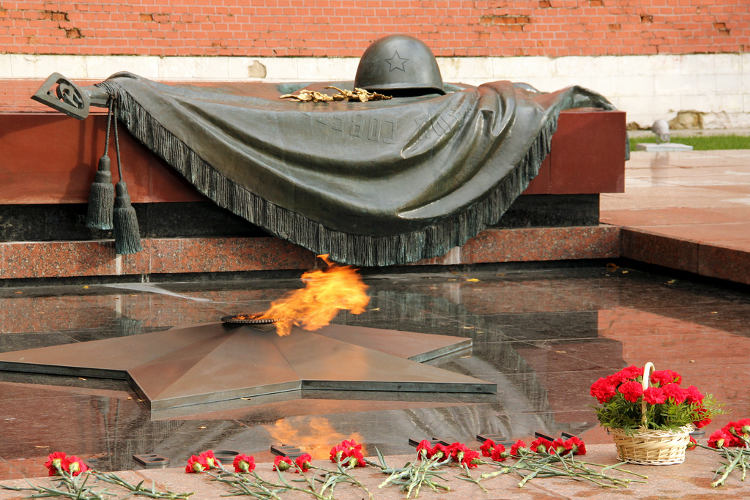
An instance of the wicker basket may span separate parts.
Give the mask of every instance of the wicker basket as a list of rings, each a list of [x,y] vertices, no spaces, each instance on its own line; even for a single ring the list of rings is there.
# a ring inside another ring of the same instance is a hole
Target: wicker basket
[[[670,465],[684,463],[686,450],[690,438],[690,434],[694,429],[693,425],[689,424],[675,430],[661,430],[647,429],[645,401],[642,401],[643,427],[635,432],[627,433],[621,429],[610,429],[616,446],[619,459],[631,463],[645,465]],[[649,362],[644,366],[643,385],[644,390],[649,387],[649,376],[654,367],[653,363]]]
[[[616,446],[619,459],[633,464],[650,465],[670,465],[683,463],[685,459],[686,449],[689,442],[689,435],[693,428],[691,424],[677,430],[671,431],[663,430],[643,429],[627,435],[622,429],[612,429],[611,432]]]

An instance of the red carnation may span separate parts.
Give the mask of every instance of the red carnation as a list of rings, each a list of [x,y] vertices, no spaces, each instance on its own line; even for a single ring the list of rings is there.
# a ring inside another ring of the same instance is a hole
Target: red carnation
[[[694,386],[692,385],[685,389],[686,399],[687,403],[691,404],[696,403],[703,403],[704,395]]]
[[[688,394],[680,386],[675,383],[671,383],[663,386],[662,388],[667,399],[671,402],[677,405],[682,404],[685,400]]]
[[[566,442],[566,446],[570,446],[570,448],[573,452],[574,455],[586,455],[586,449],[584,441],[575,436],[571,436]]]
[[[696,448],[698,444],[696,440],[691,435],[689,438],[689,441],[686,448],[688,450],[692,450]]]
[[[362,445],[357,443],[355,440],[343,440],[342,442],[332,448],[330,455],[332,461],[336,462],[338,456],[338,460],[345,458],[357,453],[361,454]]]
[[[458,442],[453,442],[448,449],[451,457],[455,462],[471,467],[476,467],[480,460],[479,461],[480,454],[477,452],[468,448],[465,444]]]
[[[552,449],[552,442],[545,438],[540,437],[531,442],[529,447],[530,451],[537,453],[546,453]]]
[[[285,471],[291,468],[293,464],[292,460],[288,457],[279,455],[275,457],[273,466],[273,470]]]
[[[524,453],[529,451],[529,449],[524,441],[519,440],[512,445],[510,451],[510,455],[515,457],[519,456]]]
[[[448,449],[450,455],[453,460],[457,462],[461,462],[465,453],[471,450],[464,444],[459,442],[455,442],[450,445]]]
[[[461,457],[457,460],[462,464],[469,468],[475,468],[481,461],[479,452],[469,449],[460,452]]]
[[[632,381],[634,380],[643,373],[643,369],[635,366],[629,366],[607,377],[611,383],[618,384],[627,381]]]
[[[552,455],[552,451],[558,455],[562,456],[572,452],[572,444],[562,438],[558,438],[553,441],[549,450]]]
[[[252,472],[255,468],[255,461],[253,456],[249,456],[244,454],[237,454],[234,459],[233,464],[235,472],[240,473],[247,473]]]
[[[619,372],[621,376],[627,379],[633,379],[633,380],[642,375],[643,371],[643,368],[632,365],[631,366],[624,368]]]
[[[616,385],[611,382],[608,378],[601,378],[592,384],[590,390],[590,394],[597,399],[600,404],[602,404],[607,402],[616,395]]]
[[[665,394],[663,389],[659,387],[649,387],[643,391],[643,395],[646,402],[653,405],[657,404],[661,404],[665,403],[667,398]]]
[[[694,421],[693,424],[697,429],[703,428],[712,422],[712,418],[705,418],[705,419]]]
[[[491,456],[491,460],[498,462],[504,461],[509,455],[505,448],[503,444],[497,444],[493,449]]]
[[[432,450],[431,456],[430,454],[428,458],[437,458],[438,460],[442,460],[449,459],[451,455],[451,451],[450,447],[448,447],[440,443],[437,443]]]
[[[299,470],[305,472],[310,469],[311,465],[312,458],[310,454],[306,453],[301,455],[295,459],[295,463]]]
[[[480,450],[483,456],[487,457],[491,457],[494,449],[496,445],[494,441],[490,439],[488,439],[484,441],[484,443],[480,446]]]
[[[349,458],[349,465],[352,466],[360,467],[364,467],[366,466],[366,462],[364,458],[364,455],[360,452],[356,452],[358,453],[353,453]]]
[[[735,422],[731,422],[724,428],[729,432],[729,428],[734,429],[736,434],[750,434],[750,419],[742,419]]]
[[[188,460],[185,470],[186,473],[201,473],[210,468],[204,457],[202,455],[200,456],[192,455]]]
[[[66,452],[54,452],[50,454],[49,453],[47,462],[43,465],[48,469],[49,476],[54,476],[59,474],[59,470],[62,470],[64,460],[66,456]]]
[[[708,446],[714,448],[729,447],[733,445],[733,436],[726,431],[724,428],[718,430],[711,434],[708,440]]]
[[[417,454],[417,458],[420,459],[425,458],[429,459],[433,454],[433,449],[430,442],[427,440],[422,440],[416,447]]]
[[[440,460],[451,456],[451,449],[440,443],[436,443],[434,447],[432,447],[430,442],[426,440],[422,440],[417,447],[418,456],[417,458],[421,460],[422,458],[431,459],[434,457]]]
[[[332,462],[347,463],[351,466],[355,466],[362,467],[367,466],[361,451],[362,445],[353,440],[345,440],[333,447],[330,451],[330,458]]]
[[[681,376],[677,373],[673,371],[669,370],[659,370],[651,373],[650,380],[652,383],[656,383],[662,386],[673,383],[679,385],[681,382]]]
[[[696,428],[700,428],[704,427],[710,423],[711,423],[712,419],[707,416],[709,414],[708,409],[702,406],[696,409],[696,413],[701,419],[693,422]]]
[[[632,381],[621,384],[618,390],[623,396],[626,400],[634,403],[638,401],[643,392],[642,384],[638,382]]]
[[[76,456],[66,456],[63,460],[62,469],[74,476],[78,476],[80,474],[89,470],[89,468],[81,459]]]
[[[207,450],[198,455],[203,459],[210,469],[217,468],[221,468],[221,464],[214,454],[212,450]]]
[[[338,444],[331,448],[329,455],[331,462],[335,462],[343,460],[345,458],[345,454],[348,450],[340,444]]]

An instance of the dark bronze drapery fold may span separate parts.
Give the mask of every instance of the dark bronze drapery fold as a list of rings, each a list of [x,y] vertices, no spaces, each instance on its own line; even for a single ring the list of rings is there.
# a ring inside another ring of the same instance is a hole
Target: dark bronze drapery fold
[[[553,93],[538,93],[502,80],[477,86],[447,86],[447,95],[435,94],[372,102],[301,103],[278,99],[296,86],[264,83],[215,84],[210,86],[165,85],[122,72],[98,85],[119,100],[118,114],[132,134],[217,204],[280,237],[319,253],[327,253],[337,262],[364,266],[402,264],[442,254],[498,221],[518,195],[524,191],[546,157],[560,110],[575,107],[614,108],[604,97],[576,86]],[[351,89],[350,81],[306,85],[317,91],[330,84]]]

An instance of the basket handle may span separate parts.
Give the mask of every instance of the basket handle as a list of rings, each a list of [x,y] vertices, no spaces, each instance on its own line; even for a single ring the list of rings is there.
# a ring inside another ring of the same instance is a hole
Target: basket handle
[[[647,362],[644,367],[644,371],[642,379],[642,387],[644,391],[649,388],[650,382],[650,373],[654,371],[656,366],[651,362]],[[644,397],[641,402],[642,418],[642,425],[645,429],[647,427],[646,408],[646,402]]]

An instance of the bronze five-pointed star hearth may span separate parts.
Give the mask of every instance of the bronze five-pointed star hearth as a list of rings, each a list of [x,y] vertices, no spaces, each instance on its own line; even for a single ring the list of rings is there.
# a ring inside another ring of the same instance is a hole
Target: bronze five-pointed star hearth
[[[446,354],[470,348],[471,339],[332,324],[313,333],[294,328],[289,336],[280,337],[269,327],[225,326],[220,322],[153,333],[4,353],[0,355],[0,369],[10,371],[126,379],[150,402],[152,411],[300,390],[385,391],[495,393],[497,385],[420,363]]]

